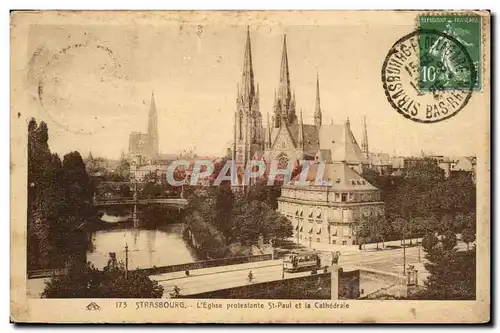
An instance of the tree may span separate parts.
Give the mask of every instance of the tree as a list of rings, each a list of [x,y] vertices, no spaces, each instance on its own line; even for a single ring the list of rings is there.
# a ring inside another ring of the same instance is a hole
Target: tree
[[[239,241],[245,244],[250,244],[255,243],[261,234],[266,239],[274,238],[281,239],[289,237],[293,234],[293,228],[291,223],[288,219],[284,218],[266,204],[258,201],[251,201],[249,202],[241,203],[235,207],[233,214],[232,234],[235,240]]]
[[[81,156],[76,150],[64,156],[62,166],[61,185],[64,191],[64,195],[65,213],[69,215],[73,215],[83,219],[89,216],[93,194],[93,190],[90,185],[91,185],[90,179],[86,171],[86,168]]]
[[[104,271],[100,271],[89,265],[85,267],[79,266],[71,268],[67,274],[62,276],[54,276],[48,281],[42,294],[42,298],[161,298],[163,294],[163,287],[156,282],[150,279],[146,272],[134,271],[129,271],[126,277],[123,267],[115,269],[108,269]]]
[[[116,169],[116,173],[123,179],[121,180],[128,181],[130,178],[130,164],[123,154],[122,155],[118,165]]]
[[[383,245],[381,246],[385,247],[385,236],[388,232],[388,226],[386,221],[383,215],[381,215],[377,214],[376,216],[375,214],[373,221],[372,234],[376,242],[377,250],[379,250],[379,242],[382,241]]]
[[[406,220],[400,217],[397,217],[392,223],[392,227],[395,232],[399,235],[400,235],[401,242],[403,245],[403,241],[405,240],[405,234],[407,233],[408,229],[408,224]]]
[[[293,236],[293,226],[287,218],[276,211],[271,209],[266,212],[266,220],[269,221],[270,226],[269,231],[269,236],[270,238],[282,240]]]
[[[267,186],[267,180],[268,179],[264,178],[257,181],[255,185],[250,188],[247,194],[247,200],[250,201],[255,200],[259,201],[264,202],[269,205],[272,209],[278,209],[278,204],[277,200],[281,194],[281,187],[277,185]]]
[[[457,299],[475,299],[475,250],[471,251],[461,252],[457,251],[456,246],[457,241],[455,233],[451,231],[447,231],[438,238],[435,233],[429,233],[424,236],[422,244],[428,261],[424,266],[430,275],[425,283],[426,287],[424,291],[417,293],[413,298],[426,299],[444,299],[448,300]]]
[[[234,205],[235,199],[234,194],[229,184],[224,184],[216,187],[212,187],[212,194],[214,197],[214,216],[213,220],[214,224],[223,234],[226,240],[230,240],[230,234],[232,226],[232,213]]]
[[[79,231],[79,226],[94,213],[90,203],[92,197],[93,189],[80,154],[76,151],[65,155],[62,162],[57,154],[51,154],[48,144],[49,135],[47,126],[43,121],[37,126],[36,121],[32,118],[28,125],[28,234],[28,269],[64,267],[71,258],[84,258],[88,244],[86,235]]]
[[[163,187],[162,187],[159,175],[155,172],[149,172],[149,173],[145,175],[143,179],[144,183],[144,185],[142,189],[142,195],[148,198],[161,196],[163,193]]]
[[[370,227],[368,222],[366,219],[362,219],[362,221],[357,224],[352,228],[354,228],[354,232],[357,236],[357,242],[359,246],[359,250],[366,249],[366,245],[370,240]]]
[[[199,211],[196,210],[186,216],[185,220],[187,229],[191,234],[194,239],[194,243],[193,246],[204,256],[208,259],[213,258],[219,258],[224,257],[227,252],[225,245],[226,243],[223,234],[213,225],[204,219]]]
[[[121,186],[120,184],[120,195],[124,197],[128,197],[131,196],[131,191],[130,186],[126,184],[122,184]]]

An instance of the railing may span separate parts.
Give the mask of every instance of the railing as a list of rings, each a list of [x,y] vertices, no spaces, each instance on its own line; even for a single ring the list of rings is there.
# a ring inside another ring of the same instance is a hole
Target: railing
[[[167,266],[155,267],[144,269],[137,269],[140,271],[145,272],[149,275],[152,275],[183,271],[203,268],[207,268],[221,266],[225,266],[262,261],[271,260],[272,256],[271,254],[266,254],[264,255],[245,256],[226,258],[216,259],[201,261],[190,263]]]
[[[142,269],[137,269],[137,271],[145,272],[149,275],[161,274],[182,271],[204,268],[233,265],[247,263],[264,261],[273,259],[271,254],[264,254],[266,255],[243,256],[208,260],[176,265],[155,267]],[[38,270],[28,271],[28,279],[41,278],[46,278],[54,276],[67,274],[67,269],[47,269],[45,270]]]
[[[54,276],[58,276],[67,274],[67,269],[39,269],[41,270],[36,270],[28,271],[27,273],[28,279],[44,278],[48,278]]]
[[[182,198],[173,198],[145,198],[134,200],[133,198],[113,199],[99,199],[95,200],[93,204],[96,206],[119,205],[131,205],[136,203],[140,205],[149,204],[167,204],[179,206],[183,206],[187,205],[187,200]]]

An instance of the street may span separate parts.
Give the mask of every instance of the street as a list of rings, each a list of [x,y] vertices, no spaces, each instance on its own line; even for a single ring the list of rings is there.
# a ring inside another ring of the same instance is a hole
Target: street
[[[251,270],[254,277],[253,283],[265,282],[282,279],[282,259],[219,267],[204,268],[190,271],[190,275],[186,276],[185,272],[175,272],[151,276],[150,278],[159,282],[165,289],[165,298],[173,290],[175,286],[180,287],[180,294],[193,294],[234,287],[248,284],[248,275]],[[375,272],[387,273],[393,275],[401,275],[403,271],[403,249],[395,249],[375,250],[369,249],[365,251],[353,251],[341,255],[339,263],[345,271],[365,268]],[[421,249],[421,263],[418,262],[418,247],[406,248],[406,265],[413,264],[419,271],[419,279],[421,280],[427,276],[423,266],[423,253]],[[329,266],[331,262],[331,252],[321,252],[322,266]],[[284,273],[284,279],[311,275],[310,271],[295,273]]]
[[[153,280],[158,281],[164,288],[164,297],[168,297],[169,293],[173,291],[175,286],[180,287],[180,294],[193,294],[245,285],[249,283],[248,275],[251,270],[254,277],[252,283],[259,283],[282,279],[282,267],[283,261],[280,259],[226,266],[213,267],[191,270],[189,277],[182,271],[149,276]],[[403,262],[407,265],[414,265],[419,272],[418,277],[419,281],[424,281],[428,275],[424,267],[425,253],[421,248],[414,246],[404,248],[395,248],[387,247],[383,250],[380,243],[380,249],[376,251],[376,244],[367,244],[366,249],[361,251],[351,248],[340,254],[339,265],[346,271],[357,269],[363,269],[393,275],[403,275]],[[45,279],[29,279],[27,287],[29,298],[36,298],[43,291]],[[330,266],[332,250],[317,250],[320,254],[322,266]],[[310,271],[292,273],[284,272],[284,279],[311,275]],[[385,243],[386,247],[399,245],[399,241]],[[457,247],[461,250],[466,249],[466,244],[459,242]],[[406,260],[403,259],[403,252],[406,252]]]

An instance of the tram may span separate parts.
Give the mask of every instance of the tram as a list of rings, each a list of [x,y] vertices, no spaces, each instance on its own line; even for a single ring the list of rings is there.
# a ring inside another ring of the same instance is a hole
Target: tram
[[[283,267],[284,271],[289,272],[308,271],[306,270],[321,269],[321,260],[317,252],[293,252],[285,255],[283,263]]]

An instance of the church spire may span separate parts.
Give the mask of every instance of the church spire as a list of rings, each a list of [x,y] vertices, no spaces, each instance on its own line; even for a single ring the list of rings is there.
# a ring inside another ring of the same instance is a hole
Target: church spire
[[[149,148],[149,152],[151,158],[159,154],[158,132],[157,115],[155,101],[154,92],[152,92],[149,112],[148,117],[148,128]]]
[[[294,115],[289,114],[291,110],[290,109],[292,97],[291,94],[290,78],[288,61],[286,36],[285,34],[283,42],[283,47],[281,63],[280,72],[280,79],[278,91],[278,99],[280,108],[281,116],[286,124],[291,123],[294,119]]]
[[[270,121],[269,117],[269,113],[267,113],[267,120],[268,136],[267,141],[269,149],[271,146],[272,141],[271,135],[272,137],[272,128],[273,124]]]
[[[255,92],[253,68],[252,59],[251,45],[249,29],[247,26],[247,37],[245,49],[244,61],[241,86],[242,90],[242,96],[244,100],[251,104],[253,100]]]
[[[368,142],[367,125],[366,120],[366,116],[364,116],[363,123],[364,130],[363,135],[362,150],[365,155],[366,158],[368,158],[369,152]]]
[[[303,147],[304,136],[303,129],[303,121],[302,108],[300,111],[299,127],[298,138],[298,143],[299,147]]]
[[[322,115],[320,103],[320,99],[319,82],[319,74],[317,74],[316,96],[316,101],[314,117],[314,122],[316,127],[321,127],[322,123]]]

